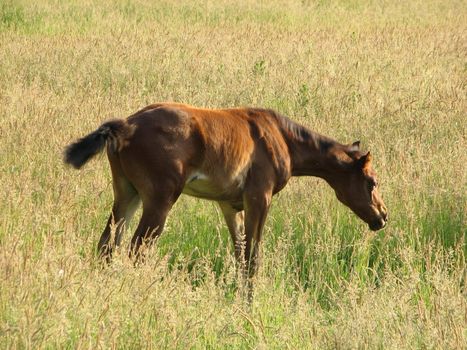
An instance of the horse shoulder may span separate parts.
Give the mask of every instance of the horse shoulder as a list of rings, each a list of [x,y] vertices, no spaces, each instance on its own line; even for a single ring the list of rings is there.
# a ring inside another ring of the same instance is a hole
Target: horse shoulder
[[[287,183],[291,176],[291,158],[287,144],[285,141],[276,119],[271,117],[269,111],[265,110],[252,110],[250,113],[250,122],[256,138],[258,151],[257,152],[257,162],[263,163],[262,169],[263,168],[270,166],[274,172],[275,182],[275,187],[274,192],[280,191]]]

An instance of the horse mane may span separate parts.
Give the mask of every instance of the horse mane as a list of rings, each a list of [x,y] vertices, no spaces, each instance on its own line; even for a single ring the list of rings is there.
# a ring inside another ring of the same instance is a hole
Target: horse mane
[[[331,148],[337,146],[344,146],[336,141],[330,138],[313,131],[304,126],[277,112],[273,110],[265,110],[268,114],[272,116],[277,122],[286,140],[291,139],[303,143],[313,144],[321,153],[326,153]]]

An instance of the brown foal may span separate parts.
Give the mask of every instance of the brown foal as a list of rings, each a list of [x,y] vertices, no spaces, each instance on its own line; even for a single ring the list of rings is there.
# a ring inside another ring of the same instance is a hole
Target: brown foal
[[[142,244],[149,245],[162,231],[169,211],[182,193],[218,202],[225,219],[235,247],[235,255],[250,278],[255,274],[261,235],[272,197],[284,187],[292,176],[316,176],[322,178],[334,189],[338,199],[369,225],[371,230],[378,230],[384,227],[387,221],[387,210],[379,194],[376,175],[371,165],[371,154],[359,151],[359,141],[346,146],[310,130],[271,110],[248,108],[213,110],[172,103],[161,103],[148,106],[124,120],[114,120],[106,122],[95,131],[71,144],[65,150],[64,161],[78,169],[106,146],[113,179],[114,201],[111,214],[98,244],[98,253],[110,260],[112,247],[120,244],[125,225],[129,222],[141,201],[143,206],[142,216],[131,241],[130,255],[138,254]],[[114,241],[110,242],[112,228],[116,230]]]

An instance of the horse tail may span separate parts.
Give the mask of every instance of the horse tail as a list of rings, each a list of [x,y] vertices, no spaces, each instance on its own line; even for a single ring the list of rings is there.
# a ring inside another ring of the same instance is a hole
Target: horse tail
[[[66,146],[63,159],[65,163],[73,166],[74,168],[79,169],[93,157],[102,151],[107,142],[110,151],[119,151],[125,143],[127,138],[133,135],[134,127],[125,120],[121,119],[116,119],[104,123],[96,130],[89,134]]]

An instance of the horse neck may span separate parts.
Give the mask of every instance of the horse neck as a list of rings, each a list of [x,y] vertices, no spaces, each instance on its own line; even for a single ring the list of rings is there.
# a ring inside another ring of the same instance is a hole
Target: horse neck
[[[323,178],[326,180],[332,175],[334,169],[331,165],[331,160],[326,152],[320,144],[317,145],[313,143],[298,143],[291,149],[292,167],[292,172],[293,176],[315,176]]]
[[[294,124],[293,129],[289,128],[288,132],[283,133],[289,148],[292,161],[292,176],[314,176],[322,178],[329,182],[339,169],[339,165],[330,150],[336,148],[343,146],[335,141],[327,137],[314,132],[298,124]]]

